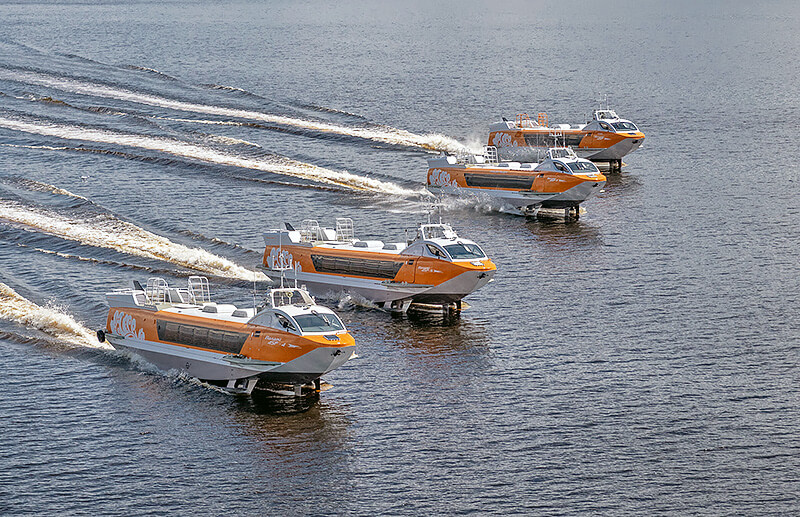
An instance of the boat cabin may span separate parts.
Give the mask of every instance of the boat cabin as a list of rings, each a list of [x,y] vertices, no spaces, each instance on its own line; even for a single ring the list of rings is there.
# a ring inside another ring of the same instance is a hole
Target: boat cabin
[[[420,225],[415,239],[401,255],[425,256],[451,262],[464,261],[479,261],[487,258],[480,246],[469,240],[460,238],[450,225],[441,223],[435,224],[430,223]]]
[[[267,305],[261,307],[259,311],[248,323],[273,328],[299,335],[320,334],[333,334],[325,337],[333,342],[339,339],[334,335],[347,332],[345,325],[334,312],[326,307],[316,305],[314,300],[304,288],[279,288],[271,289],[267,296]]]
[[[592,120],[618,120],[619,118],[615,111],[610,109],[598,109],[593,112]]]
[[[625,133],[626,132],[639,132],[638,127],[631,121],[619,118],[614,110],[606,109],[600,109],[593,112],[592,120],[583,127],[583,131],[601,131]]]
[[[554,147],[548,149],[545,159],[535,167],[534,171],[558,171],[567,174],[600,174],[599,170],[594,163],[588,160],[579,158],[571,148],[567,147]]]
[[[270,290],[267,297],[267,301],[270,307],[275,308],[290,305],[295,305],[303,307],[308,307],[315,304],[314,299],[310,296],[308,292],[303,289],[297,288],[277,288]]]

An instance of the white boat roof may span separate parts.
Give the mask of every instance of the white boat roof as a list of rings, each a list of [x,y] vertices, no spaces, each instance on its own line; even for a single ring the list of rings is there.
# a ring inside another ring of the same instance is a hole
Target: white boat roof
[[[403,242],[397,243],[387,243],[377,240],[372,240],[368,241],[354,241],[349,243],[345,242],[331,241],[318,241],[313,243],[313,247],[332,249],[348,250],[353,251],[366,251],[379,253],[383,253],[389,255],[398,255],[407,248],[407,244]]]
[[[179,288],[171,287],[161,278],[150,278],[145,287],[133,280],[130,288],[118,289],[105,294],[110,306],[115,307],[143,308],[163,313],[185,315],[213,321],[225,321],[239,323],[248,323],[259,313],[255,307],[239,308],[232,304],[211,302],[207,278],[194,276],[189,279],[188,288]],[[327,313],[334,313],[331,309],[316,304],[311,296],[303,291],[297,299],[303,303],[287,303],[274,307],[273,293],[302,291],[297,288],[275,288],[268,292],[271,303],[269,308],[283,311],[291,315],[306,313],[312,310]]]
[[[217,304],[213,302],[201,305],[181,304],[172,304],[168,307],[160,309],[159,312],[170,313],[192,316],[210,320],[235,322],[238,323],[247,323],[256,313],[255,308],[244,308],[240,309],[231,304]],[[216,312],[211,311],[212,307]]]
[[[322,227],[314,220],[305,220],[300,230],[296,230],[292,227],[284,224],[285,229],[275,229],[264,233],[265,244],[269,246],[291,245],[318,248],[377,253],[394,256],[400,255],[415,242],[419,241],[419,232],[423,230],[426,234],[422,240],[442,245],[450,244],[457,240],[463,242],[474,244],[471,240],[459,237],[450,225],[442,223],[430,223],[420,225],[413,242],[386,242],[379,240],[361,240],[354,237],[352,230],[352,221],[347,218],[349,222],[344,231],[340,223],[344,218],[339,218],[337,222],[337,229]]]
[[[442,167],[446,167],[454,165],[461,166],[469,169],[504,170],[526,172],[534,172],[537,167],[554,158],[565,163],[570,162],[587,162],[588,160],[578,157],[570,147],[551,147],[546,152],[546,158],[540,162],[491,161],[486,158],[486,155],[472,155],[459,159],[454,156],[439,156],[428,160],[429,168]]]
[[[544,125],[540,125],[534,122],[533,124],[520,126],[516,122],[510,121],[505,121],[501,122],[490,124],[489,129],[490,132],[513,130],[515,131],[544,132],[564,130],[581,130],[588,124],[575,124],[573,125],[564,123]]]

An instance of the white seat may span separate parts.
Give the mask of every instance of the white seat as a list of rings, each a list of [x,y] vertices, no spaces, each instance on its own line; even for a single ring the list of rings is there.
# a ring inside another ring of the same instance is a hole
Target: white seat
[[[187,301],[183,296],[178,289],[174,288],[168,288],[168,297],[171,303],[186,303]]]
[[[385,245],[382,241],[374,240],[370,240],[368,241],[356,241],[353,245],[354,247],[365,248],[381,248]]]

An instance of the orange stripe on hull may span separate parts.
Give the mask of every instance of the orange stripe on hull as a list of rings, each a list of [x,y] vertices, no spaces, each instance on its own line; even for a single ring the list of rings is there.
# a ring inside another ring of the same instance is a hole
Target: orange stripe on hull
[[[428,169],[427,185],[510,191],[527,191],[545,194],[555,194],[565,192],[582,183],[606,181],[605,175],[598,175],[592,178],[558,172],[545,171],[539,172],[528,172],[519,170],[460,167],[453,168],[442,167]],[[442,171],[448,175],[449,183],[442,186]]]
[[[491,260],[483,259],[479,266],[467,261],[451,262],[423,256],[413,256],[367,251],[345,250],[319,246],[293,246],[284,244],[281,248],[274,246],[266,246],[263,263],[268,269],[267,258],[273,250],[281,249],[285,253],[291,254],[293,264],[299,264],[305,273],[315,273],[374,280],[382,280],[400,283],[430,285],[438,285],[469,271],[492,271],[497,268]],[[337,272],[333,273],[329,270],[320,270],[316,267],[320,262],[315,263],[313,256],[323,256],[330,259],[350,259],[367,262],[371,261],[388,263],[397,270],[393,276],[379,275],[377,267],[375,274]]]
[[[340,348],[354,345],[354,338],[348,333],[337,334],[339,341],[329,341],[322,335],[301,336],[262,326],[183,314],[172,312],[130,308],[113,308],[109,310],[106,329],[114,329],[113,320],[124,321],[127,328],[134,329],[133,337],[147,341],[180,347],[213,352],[223,355],[239,353],[249,358],[264,361],[286,363],[320,347],[333,348]],[[212,329],[216,331],[246,334],[247,338],[238,352],[220,350],[161,340],[158,334],[158,321],[176,323]]]

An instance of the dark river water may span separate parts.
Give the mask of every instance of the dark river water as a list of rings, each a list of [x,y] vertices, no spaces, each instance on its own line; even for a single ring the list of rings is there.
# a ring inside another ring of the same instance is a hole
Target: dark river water
[[[184,515],[689,514],[775,515],[800,513],[800,155],[800,4],[793,2],[599,2],[423,2],[341,2],[3,2],[0,9],[0,514]],[[178,284],[199,271],[210,277],[215,298],[243,304],[252,299],[252,271],[262,253],[261,231],[285,221],[352,217],[360,237],[393,241],[427,217],[422,191],[430,150],[485,144],[489,123],[523,112],[548,111],[551,123],[583,123],[605,95],[613,108],[642,127],[647,139],[575,223],[498,214],[479,203],[448,202],[443,216],[463,235],[481,244],[499,268],[494,282],[466,298],[471,307],[458,318],[391,315],[342,300],[332,302],[356,338],[359,357],[324,378],[334,387],[314,399],[227,396],[191,379],[101,347],[91,334],[106,323],[104,291],[156,275]]]

